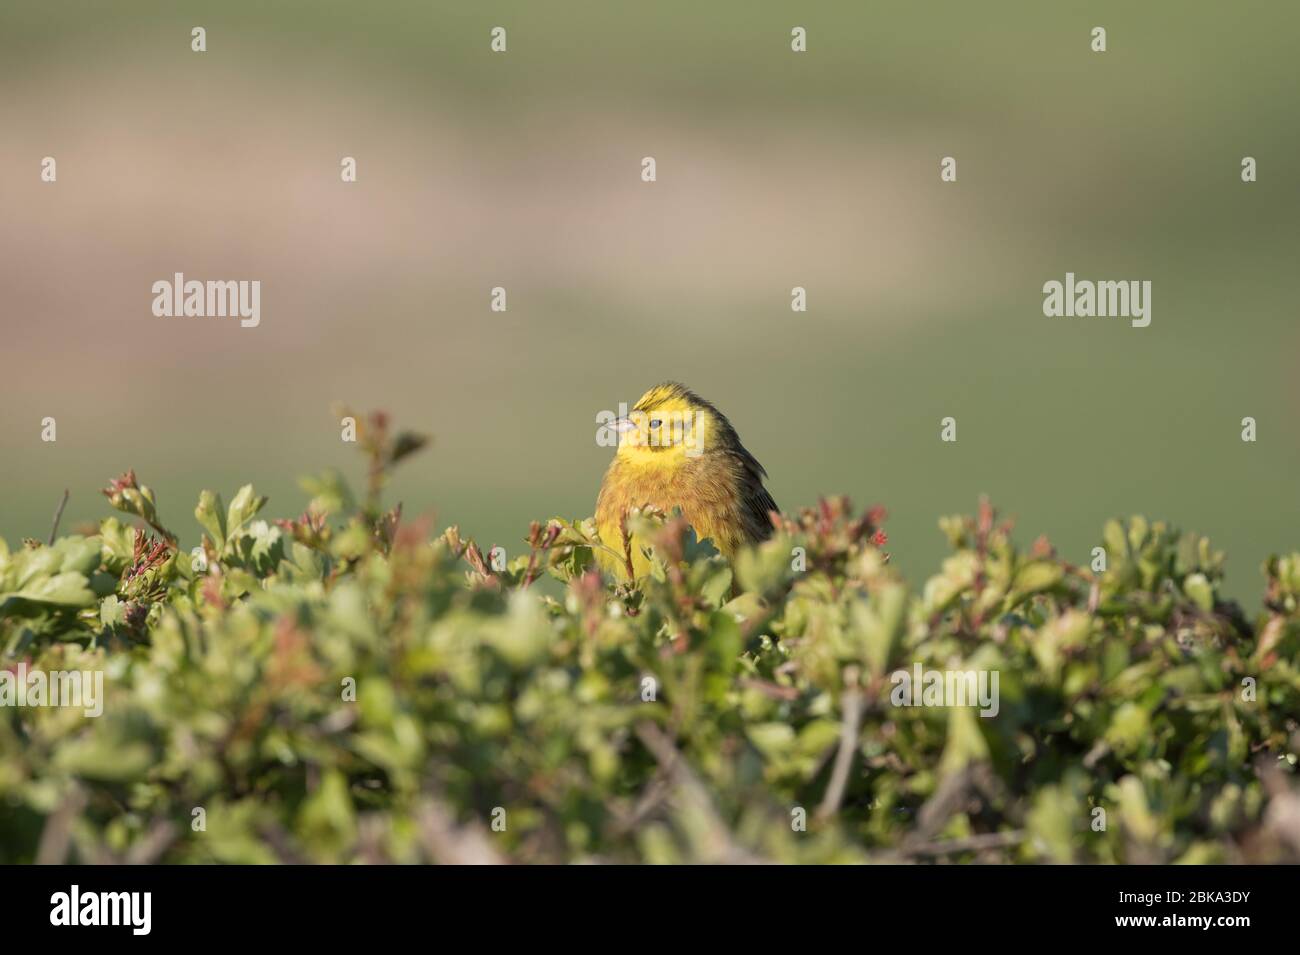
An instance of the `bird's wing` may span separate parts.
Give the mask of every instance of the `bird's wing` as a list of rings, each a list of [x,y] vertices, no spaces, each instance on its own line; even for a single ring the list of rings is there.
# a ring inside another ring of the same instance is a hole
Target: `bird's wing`
[[[742,520],[745,526],[746,535],[751,543],[768,539],[773,533],[774,529],[768,512],[779,510],[772,496],[763,485],[764,470],[757,460],[744,448],[740,447],[737,456],[742,470],[741,491]]]

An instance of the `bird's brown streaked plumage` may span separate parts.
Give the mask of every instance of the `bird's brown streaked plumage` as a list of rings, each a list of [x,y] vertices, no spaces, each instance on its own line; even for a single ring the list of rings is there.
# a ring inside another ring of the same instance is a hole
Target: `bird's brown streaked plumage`
[[[596,518],[601,540],[615,552],[600,552],[602,566],[626,577],[626,562],[614,554],[626,554],[622,530],[625,514],[633,508],[655,507],[669,513],[677,507],[700,539],[710,539],[724,556],[731,558],[741,546],[769,538],[773,530],[770,514],[778,508],[763,484],[765,469],[740,441],[735,429],[717,408],[677,382],[669,382],[650,389],[627,416],[610,426],[620,429],[620,446],[604,477],[597,503]],[[650,568],[637,540],[630,542],[634,573],[639,577]]]

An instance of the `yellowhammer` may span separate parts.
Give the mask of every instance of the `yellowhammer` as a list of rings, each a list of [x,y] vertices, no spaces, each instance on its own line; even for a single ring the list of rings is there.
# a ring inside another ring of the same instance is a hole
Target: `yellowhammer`
[[[669,514],[677,507],[700,539],[709,538],[724,556],[731,558],[740,546],[764,540],[774,532],[769,514],[778,508],[763,484],[767,472],[742,444],[730,422],[714,406],[678,383],[666,382],[647,391],[628,414],[608,424],[619,437],[617,452],[605,475],[597,500],[596,519],[601,541],[616,553],[600,550],[597,557],[604,568],[626,578],[628,574],[626,555],[630,552],[634,576],[647,574],[650,565],[638,541],[624,542],[625,514],[632,508],[656,507]]]

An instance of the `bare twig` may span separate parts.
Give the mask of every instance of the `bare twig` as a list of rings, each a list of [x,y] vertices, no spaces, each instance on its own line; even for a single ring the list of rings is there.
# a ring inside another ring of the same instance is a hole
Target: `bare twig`
[[[670,782],[661,769],[649,782],[633,809],[617,821],[614,831],[619,835],[625,835],[635,830],[637,826],[660,806],[671,791]]]
[[[624,512],[620,526],[622,533],[624,545],[624,553],[625,567],[629,581],[634,581],[636,578],[633,560],[631,538],[628,533],[627,522],[627,513]]]
[[[1099,739],[1090,749],[1085,755],[1082,762],[1084,767],[1091,770],[1096,764],[1110,752],[1110,745],[1105,739]]]
[[[979,851],[1017,845],[1025,839],[1025,833],[1021,831],[1010,831],[978,834],[963,838],[922,844],[900,849],[903,854],[915,856],[936,856],[953,854],[968,851]]]
[[[1292,789],[1288,784],[1286,777],[1276,766],[1260,759],[1256,764],[1256,771],[1269,798],[1267,809],[1264,815],[1264,830],[1275,844],[1288,846],[1295,857],[1300,858],[1300,789]]]
[[[54,516],[52,528],[49,537],[48,544],[51,546],[55,543],[57,532],[62,516],[70,495],[69,489],[65,489]]]
[[[944,778],[930,797],[922,806],[918,813],[916,828],[902,849],[906,852],[913,845],[923,845],[944,827],[947,821],[968,796],[973,776],[971,766]]]
[[[132,846],[123,859],[126,864],[141,865],[150,865],[156,863],[177,839],[177,831],[175,825],[167,820],[158,819],[152,824],[143,838]]]
[[[800,691],[795,687],[782,685],[754,678],[741,678],[739,682],[745,689],[753,689],[773,699],[784,701],[793,701],[799,699]]]
[[[383,846],[384,838],[388,831],[387,823],[373,814],[367,814],[358,818],[358,834],[357,855],[369,865],[384,865],[390,862]]]
[[[835,815],[842,802],[857,745],[863,707],[863,699],[861,691],[855,687],[844,690],[842,697],[842,707],[843,713],[841,737],[831,777],[822,801],[816,812],[816,819],[823,821]]]
[[[458,825],[451,814],[441,802],[431,797],[427,797],[417,812],[417,821],[422,844],[430,860],[442,864],[465,865],[497,865],[506,864],[506,860],[491,843],[490,838],[479,825]]]
[[[290,834],[277,822],[269,821],[259,826],[257,831],[281,864],[290,865],[302,865],[309,864],[311,860],[307,859],[296,847]]]
[[[80,788],[74,787],[65,797],[58,807],[47,819],[40,838],[34,862],[41,865],[60,864],[65,862],[71,839],[71,832],[73,824],[86,804],[86,797]]]
[[[767,860],[736,844],[729,829],[717,812],[706,788],[690,769],[672,741],[656,724],[646,721],[636,725],[637,736],[652,754],[673,785],[675,794],[702,822],[706,840],[699,848],[704,861],[728,864],[766,864]]]

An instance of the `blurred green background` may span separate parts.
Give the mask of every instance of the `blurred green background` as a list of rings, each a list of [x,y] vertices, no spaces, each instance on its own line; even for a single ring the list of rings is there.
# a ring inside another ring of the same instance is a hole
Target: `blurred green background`
[[[193,544],[196,493],[253,481],[284,516],[306,503],[295,476],[336,465],[359,477],[359,457],[341,443],[330,402],[390,409],[400,425],[434,433],[435,448],[406,464],[389,496],[491,543],[517,548],[531,518],[589,515],[609,452],[595,444],[595,416],[667,377],[682,380],[724,409],[771,475],[772,494],[786,510],[835,492],[889,508],[890,551],[914,581],[932,572],[945,548],[936,518],[973,507],[982,492],[1016,518],[1024,541],[1045,533],[1068,557],[1085,562],[1105,518],[1139,512],[1206,533],[1229,554],[1228,591],[1257,606],[1263,557],[1300,544],[1297,287],[1300,138],[1294,46],[1300,15],[1296,4],[855,2],[389,2],[51,3],[9,0],[0,6],[0,310],[4,359],[0,408],[0,536],[45,536],[63,487],[72,490],[64,528],[109,512],[97,489],[129,466],[157,491],[163,518]],[[179,271],[191,278],[261,280],[262,326],[245,330],[229,319],[155,319],[150,285]],[[1152,280],[1153,323],[1043,317],[1041,286],[1070,270],[1081,278]],[[489,29],[507,27],[509,53],[489,52]],[[942,416],[958,418],[958,443],[938,441]],[[509,312],[489,311],[489,289],[508,288]],[[809,312],[789,311],[793,285],[808,288]],[[341,157],[357,157],[359,182],[340,182]],[[1109,52],[1091,53],[1089,30],[1107,27]],[[940,183],[939,160],[957,157],[958,182]],[[808,29],[808,53],[789,51],[793,25]],[[190,27],[206,27],[208,52],[190,52]],[[1258,419],[1259,443],[1240,441],[1240,419]],[[1259,182],[1240,182],[1244,155],[1259,160]],[[658,183],[639,181],[644,155],[657,157]],[[57,158],[58,183],[40,182],[40,160]],[[58,442],[40,442],[42,417],[57,418]]]

